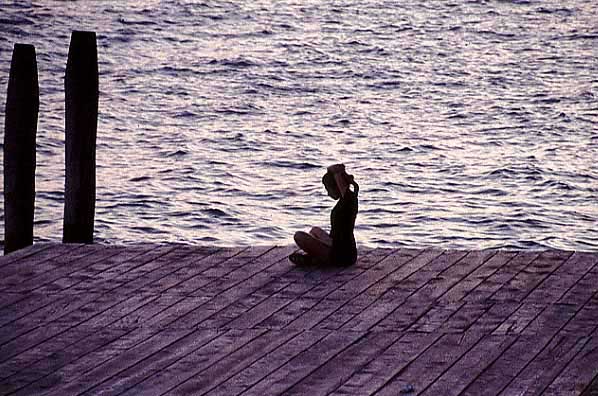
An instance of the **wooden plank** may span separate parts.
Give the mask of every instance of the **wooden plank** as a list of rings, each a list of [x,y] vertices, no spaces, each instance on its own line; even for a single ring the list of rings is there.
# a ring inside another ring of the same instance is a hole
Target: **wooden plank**
[[[221,282],[214,282],[205,286],[202,291],[216,295],[236,286],[240,283],[260,275],[269,275],[272,267],[274,267],[274,272],[279,272],[282,274],[288,271],[291,267],[287,260],[288,255],[297,249],[292,246],[277,246],[267,252],[251,266],[243,265],[239,266],[226,274],[218,277]]]
[[[85,256],[75,265],[71,264],[64,266],[62,271],[52,273],[52,277],[47,277],[42,280],[37,280],[32,290],[36,292],[47,294],[63,292],[73,290],[75,285],[80,287],[84,282],[93,282],[103,275],[102,273],[126,262],[132,257],[140,255],[149,251],[147,247],[144,249],[140,248],[134,249],[115,246],[105,247],[98,245],[91,245],[96,247],[97,251]]]
[[[520,334],[547,306],[543,304],[526,303],[522,303],[516,311],[505,320],[493,333],[494,335]]]
[[[273,278],[268,283],[264,283],[248,295],[239,294],[236,290],[232,292],[225,292],[226,301],[236,300],[201,323],[202,326],[211,327],[220,327],[225,326],[234,328],[253,327],[299,297],[303,298],[306,293],[345,269],[329,270],[321,270],[315,269],[305,274],[302,269],[292,266],[289,271],[282,276]],[[305,277],[317,272],[316,280],[310,277],[308,282],[304,281]]]
[[[438,331],[450,317],[457,313],[465,304],[464,302],[452,302],[446,303],[436,303],[424,314],[408,328],[409,331],[430,332]]]
[[[541,395],[544,391],[570,361],[579,353],[589,340],[589,337],[577,337],[556,335],[551,341],[517,376],[500,394],[504,396],[518,394],[536,394]]]
[[[15,320],[28,314],[35,311],[36,315],[39,316],[39,310],[42,308],[47,311],[58,305],[63,313],[70,312],[65,310],[70,304],[76,302],[72,297],[66,296],[61,298],[52,296],[49,297],[44,294],[35,292],[37,293],[30,293],[28,299],[19,301],[18,305],[5,308],[0,315],[5,319]],[[121,251],[114,256],[100,254],[99,257],[104,263],[107,262],[116,265],[130,259],[141,252],[137,251],[131,255],[131,251]],[[20,315],[14,316],[6,312],[6,308]],[[88,295],[94,295],[91,289],[86,291]],[[36,321],[35,317],[31,317],[30,322]],[[111,248],[106,251],[110,252],[114,249]],[[146,253],[149,248],[145,248]],[[85,296],[84,300],[88,299]],[[100,294],[94,294],[97,296]]]
[[[127,390],[134,389],[135,385],[153,376],[157,373],[175,363],[187,355],[196,351],[223,334],[223,331],[215,330],[198,330],[184,336],[147,357],[132,364],[128,367],[120,371],[105,381],[87,390],[84,394],[96,395],[100,394],[105,396],[110,395],[117,395]]]
[[[462,395],[478,395],[490,389],[496,394],[503,390],[521,371],[524,367],[536,357],[571,318],[576,312],[569,306],[560,307],[548,306],[523,330],[515,342],[486,370],[472,383],[465,389]]]
[[[153,300],[143,295],[124,301],[130,297],[122,296],[116,299],[113,295],[107,294],[100,297],[96,294],[88,293],[81,299],[67,299],[60,300],[56,303],[47,305],[47,309],[41,309],[23,319],[24,326],[20,326],[20,323],[13,324],[10,329],[6,329],[11,338],[8,340],[3,338],[4,342],[11,341],[6,345],[1,348],[11,348],[16,344],[20,344],[20,346],[31,346],[35,345],[35,336],[40,337],[38,341],[43,340],[47,336],[42,328],[36,328],[40,325],[50,323],[54,321],[61,323],[72,323],[73,326],[81,324],[90,318],[98,315],[105,320],[112,321],[117,320],[126,314],[116,312],[117,307],[129,309],[133,307],[130,304],[132,300],[139,299],[143,306]],[[28,342],[24,342],[17,336],[27,333]],[[89,323],[98,323],[99,318],[97,317]],[[31,335],[28,332],[35,330]],[[138,304],[132,308],[141,306]]]
[[[115,255],[118,251],[114,248],[108,248],[98,245],[84,245],[63,255],[49,259],[46,263],[54,267],[53,268],[35,276],[28,277],[17,284],[12,286],[11,290],[18,292],[31,292],[39,290],[40,293],[48,293],[54,291],[50,289],[42,289],[43,286],[56,281],[77,271],[88,267],[94,263],[108,257]]]
[[[49,344],[42,344],[37,346],[37,348],[31,348],[19,354],[15,354],[11,359],[5,360],[0,364],[4,370],[2,375],[9,377],[13,374],[27,368],[32,362],[39,360],[55,351],[61,350],[71,343],[71,338],[57,337]],[[94,332],[89,329],[78,329],[70,333],[72,334],[72,339],[79,340],[90,336]]]
[[[183,383],[242,347],[263,334],[266,330],[230,330],[209,343],[180,359],[173,364],[163,369],[139,383],[127,391],[121,394],[122,396],[143,394],[148,396],[155,395],[160,395]]]
[[[589,391],[589,387],[592,380],[598,378],[598,365],[595,364],[598,360],[598,331],[594,331],[589,341],[585,344],[581,350],[558,375],[543,392],[543,396],[551,396],[580,394],[585,391]]]
[[[46,272],[56,269],[57,265],[50,260],[64,256],[82,247],[80,244],[58,244],[50,247],[51,248],[41,250],[23,260],[16,262],[12,265],[3,268],[2,275],[0,279],[0,291],[11,291],[16,286],[23,282],[41,275]]]
[[[175,244],[142,244],[130,246],[121,246],[117,245],[113,247],[118,251],[117,256],[112,256],[95,263],[89,268],[97,273],[101,273],[108,272],[116,274],[121,274],[126,272],[130,269],[142,263],[148,262],[155,258],[159,257],[174,249],[180,248],[180,246]],[[198,248],[202,253],[206,248]],[[193,247],[189,247],[190,252],[194,251]]]
[[[123,336],[88,353],[83,355],[61,367],[56,371],[44,373],[44,376],[17,391],[15,395],[21,396],[61,394],[55,390],[68,383],[73,381],[123,353],[127,350],[155,335],[156,331],[149,329],[138,328],[123,335]]]
[[[494,305],[483,312],[481,316],[470,325],[464,333],[458,334],[446,334],[403,370],[399,372],[388,381],[377,395],[396,394],[408,386],[413,386],[416,391],[424,390],[429,386],[447,369],[463,356],[485,336],[497,328],[516,308],[502,305]]]
[[[417,392],[420,392],[428,387],[449,368],[479,342],[483,335],[476,331],[469,331],[462,334],[445,334],[434,344],[428,349],[418,356],[416,360],[399,372],[388,382],[384,386],[376,395],[384,396],[389,395],[397,395],[408,386],[412,386]]]
[[[91,293],[76,299],[66,297],[60,298],[48,297],[36,294],[35,297],[40,306],[39,308],[15,319],[8,323],[4,324],[0,329],[0,345],[3,345],[17,338],[21,335],[27,333],[52,322],[64,315],[68,313],[76,310],[96,299],[99,295]],[[16,306],[19,310],[21,306]]]
[[[324,319],[330,316],[330,314],[338,309],[340,305],[338,300],[318,299],[313,299],[316,303],[299,316],[285,326],[285,328],[292,329],[313,329],[318,328],[323,329],[323,326],[318,326]],[[311,299],[306,299],[308,302]]]
[[[535,289],[527,296],[525,297],[525,301],[544,303],[551,303],[556,302],[584,276],[590,272],[594,267],[598,266],[598,255],[594,254],[575,252],[568,260],[549,276]]]
[[[347,290],[351,287],[350,284],[356,282],[359,277],[385,260],[393,252],[386,249],[376,249],[367,254],[358,258],[357,265],[354,266],[335,269],[327,269],[319,271],[314,271],[316,276],[322,277],[322,275],[328,274],[333,275],[323,281],[318,283],[314,288],[310,289],[308,293],[304,293],[301,297],[308,298],[321,298],[334,299],[347,302],[348,298]]]
[[[237,300],[226,298],[221,301],[217,298],[206,305],[211,307],[209,316],[204,316],[206,317],[195,325],[206,328],[240,328],[237,326],[229,325],[229,323],[235,320],[246,312],[252,310],[268,301],[269,299],[260,294],[251,294],[241,299]],[[285,284],[278,285],[279,290],[285,286]],[[224,305],[228,304],[221,309],[220,310],[218,305]]]
[[[71,293],[84,293],[93,292],[106,293],[113,292],[128,280],[136,278],[129,273],[136,269],[152,263],[172,250],[177,248],[173,245],[147,245],[141,254],[136,250],[131,253],[128,250],[121,255],[114,256],[103,261],[108,263],[106,268],[95,275],[93,279],[86,280],[74,285],[68,289]],[[129,274],[128,279],[125,279],[125,274]]]
[[[459,394],[468,385],[507,348],[515,341],[515,336],[502,336],[490,335],[484,337],[471,349],[437,379],[430,384],[427,388],[420,393],[418,388],[418,394],[427,396],[446,395],[450,394],[455,395]],[[484,394],[494,394],[493,388],[487,388]]]
[[[371,304],[375,298],[372,294],[366,293],[367,289],[373,288],[384,279],[423,252],[420,250],[402,249],[395,251],[391,251],[389,255],[382,255],[373,260],[371,265],[366,270],[359,273],[342,285],[325,296],[327,300],[331,300],[338,301],[338,307],[316,324],[317,328],[323,328],[338,329]]]
[[[213,253],[208,255],[200,254],[201,258],[194,259],[198,256],[192,253],[190,256],[191,263],[180,268],[171,273],[140,288],[140,290],[150,290],[153,286],[157,286],[159,290],[161,289],[163,293],[187,295],[196,290],[203,284],[213,281],[213,278],[208,278],[203,275],[205,271],[221,262],[230,262],[236,259],[247,249],[243,248],[235,249],[220,249]],[[164,284],[164,288],[159,287]]]
[[[146,307],[151,307],[158,296],[141,294],[128,296],[123,300],[119,301],[115,299],[111,299],[109,295],[105,295],[95,300],[93,305],[89,304],[85,308],[97,307],[99,302],[100,311],[90,317],[87,312],[83,312],[83,316],[78,315],[79,312],[75,311],[67,318],[64,316],[59,318],[54,322],[61,323],[79,323],[96,328],[106,327],[120,321],[121,319]],[[107,309],[103,308],[109,305]]]
[[[574,253],[561,251],[546,251],[541,253],[538,257],[493,294],[492,298],[497,301],[521,301],[539,285],[547,277],[566,261]]]
[[[144,322],[139,322],[138,325],[141,326],[155,328],[162,328],[182,329],[186,328],[191,329],[195,327],[195,322],[180,320],[179,319],[196,310],[202,310],[206,302],[211,300],[209,297],[185,297],[178,295],[166,296],[166,298],[171,298],[174,303],[166,306],[167,307],[151,317],[147,318]]]
[[[29,293],[27,294],[20,294],[21,299],[12,299],[13,303],[0,309],[0,328],[14,322],[51,304],[66,299],[61,296],[48,296],[37,293]]]
[[[162,294],[155,296],[151,294],[142,293],[142,295],[151,296],[148,303],[139,307],[116,320],[108,326],[115,328],[153,327],[160,327],[159,320],[164,315],[174,312],[178,312],[186,298],[177,295],[173,296],[166,294]],[[207,298],[191,298],[193,307],[203,304]]]
[[[172,321],[168,326],[196,326],[241,298],[249,295],[268,282],[272,277],[262,272],[253,272],[253,274],[246,278],[246,272],[239,272],[238,268],[234,272],[240,275],[242,279],[226,280],[227,285],[218,293],[214,288],[211,292],[216,292],[215,296],[200,307],[185,314]],[[259,264],[262,269],[274,265],[278,265],[287,259],[289,252],[293,250],[289,247],[274,249],[265,254]],[[288,267],[288,265],[285,261],[284,265]],[[243,286],[235,287],[241,284],[242,282]],[[204,323],[204,327],[209,326]]]
[[[316,282],[303,282],[303,276],[296,276],[302,272],[295,268],[283,277],[275,279],[255,292],[256,297],[263,296],[262,300],[257,298],[256,303],[250,307],[243,307],[238,314],[230,317],[231,321],[226,321],[219,325],[225,325],[234,328],[250,328],[255,326],[295,300],[284,296],[289,295],[296,296],[300,299],[309,298],[310,292],[319,286],[325,284],[332,290],[328,293],[333,293],[338,286],[338,282],[331,282],[334,278],[353,279],[372,265],[387,255],[390,250],[386,249],[380,254],[375,251],[359,258],[360,268],[319,269],[314,269],[311,273],[316,275],[318,279]],[[242,300],[245,302],[253,297],[253,294]],[[294,290],[289,294],[288,289]],[[233,306],[240,303],[236,302]],[[303,329],[309,328],[302,326]]]
[[[294,385],[298,383],[332,358],[360,339],[364,333],[352,332],[333,332],[306,350],[300,353],[289,361],[246,390],[243,394],[248,395],[283,394]]]
[[[403,334],[391,332],[372,332],[365,335],[340,353],[329,360],[292,387],[284,391],[285,396],[295,395],[320,394],[324,395],[330,393],[350,378],[352,374],[360,369],[367,364],[383,351],[397,340]]]
[[[18,293],[4,292],[0,292],[0,317],[0,321],[6,321],[4,309],[18,302],[23,302],[27,299],[32,297],[27,293]],[[14,314],[18,310],[13,307],[13,308],[8,310]]]
[[[139,290],[146,290],[155,293],[163,293],[170,292],[172,288],[191,278],[199,279],[206,277],[206,273],[217,265],[222,265],[223,262],[229,263],[233,263],[246,257],[251,248],[240,247],[235,249],[228,248],[226,249],[222,248],[215,252],[208,252],[212,254],[206,254],[200,259],[197,254],[185,256],[184,258],[178,260],[177,267],[174,271],[170,271],[161,277],[156,277],[156,279],[140,288]],[[192,271],[188,270],[193,267]]]
[[[581,394],[581,396],[598,396],[598,375],[596,375],[593,380],[588,387],[585,388]]]
[[[397,249],[381,255],[377,255],[375,260],[371,260],[373,265],[367,267],[355,277],[351,279],[334,293],[333,298],[347,301],[356,296],[364,292],[393,273],[425,252],[423,250],[413,249]]]
[[[296,319],[311,309],[321,301],[320,299],[306,298],[296,298],[282,308],[260,322],[254,327],[273,329],[282,329],[287,327],[291,323],[295,322]]]
[[[396,289],[392,289],[400,284],[403,285],[412,283],[411,277],[416,273],[423,268],[431,266],[436,262],[446,265],[447,252],[436,249],[426,249],[413,259],[402,265],[398,265],[395,261],[400,259],[400,255],[393,255],[386,264],[390,266],[397,265],[397,270],[392,272],[374,285],[366,290],[367,293],[377,298],[383,295],[388,291],[391,293]],[[466,253],[457,253],[463,255]]]
[[[444,333],[464,332],[465,331],[478,320],[490,309],[495,305],[489,302],[468,302],[463,305],[443,322],[438,330]]]
[[[595,294],[592,298],[585,303],[576,313],[572,320],[562,329],[561,333],[567,335],[580,336],[585,336],[591,333],[598,324],[598,294]]]
[[[449,292],[455,285],[459,283],[492,259],[498,253],[494,250],[482,250],[480,251],[470,251],[460,260],[446,269],[442,271],[436,276],[430,278],[426,284],[417,292],[427,299],[439,299],[445,294]]]
[[[576,314],[581,309],[577,306],[568,304],[550,304],[535,318],[530,323],[522,332],[524,334],[533,335],[544,334],[549,331],[560,331],[562,327],[564,327]]]
[[[493,297],[494,294],[517,275],[521,271],[532,263],[539,256],[539,252],[518,252],[516,256],[509,260],[501,267],[481,282],[465,296],[465,300],[470,301],[483,302]]]
[[[467,330],[474,330],[485,334],[489,334],[493,332],[498,328],[519,308],[520,304],[514,303],[495,303],[474,322]]]
[[[357,370],[340,386],[331,394],[336,396],[345,395],[368,395],[373,394],[380,389],[406,367],[414,361],[442,336],[439,334],[426,334],[409,332],[402,337],[398,338],[392,345],[375,357],[376,358]]]
[[[216,279],[217,275],[212,275],[212,271],[217,267],[224,266],[228,266],[243,265],[257,258],[269,250],[266,248],[251,248],[227,249],[221,249],[215,250],[201,256],[195,254],[186,257],[179,262],[179,268],[175,271],[159,279],[144,286],[139,290],[163,293],[173,293],[175,289],[186,282],[192,283],[195,286],[189,292],[195,291],[200,286],[202,281],[206,284]]]
[[[292,332],[270,331],[264,333],[209,367],[202,371],[195,373],[195,375],[168,392],[168,393],[194,395],[202,395],[212,390],[218,390],[220,384],[228,380],[245,369],[253,363],[292,339],[297,336],[300,332]]]
[[[330,329],[337,330],[348,323],[357,315],[369,306],[372,302],[371,296],[365,293],[362,293],[357,296],[344,303],[340,304],[336,304],[337,308],[334,310],[318,322],[313,325],[313,327],[325,329]],[[339,302],[335,298],[334,302]],[[330,310],[326,311],[330,312]]]
[[[273,266],[283,273],[287,272],[291,267],[287,260],[288,255],[296,249],[290,245],[284,247],[276,247],[268,251],[251,265],[242,265],[225,275],[209,283],[203,285],[190,293],[190,295],[201,296],[217,296],[227,292],[230,294],[235,292],[239,293],[245,288],[237,287],[241,284],[254,286],[249,289],[251,292],[274,277],[266,270]]]
[[[406,329],[410,327],[422,317],[433,305],[435,300],[444,294],[462,279],[479,267],[495,254],[495,251],[480,251],[470,252],[465,256],[456,261],[451,265],[434,276],[430,276],[424,284],[412,294],[407,297],[398,308],[380,321],[374,327],[375,330],[382,329]]]
[[[117,286],[119,294],[131,294],[140,292],[141,288],[174,272],[179,268],[179,263],[190,254],[190,250],[179,247],[164,247],[168,250],[159,256],[144,262],[119,275],[119,280],[122,283]]]
[[[450,290],[439,298],[439,301],[444,303],[449,302],[461,302],[469,293],[494,274],[506,265],[516,256],[516,252],[502,251],[498,251],[498,252],[469,274],[457,284],[453,286]]]
[[[97,260],[93,260],[90,265],[75,271],[61,278],[59,278],[37,289],[38,292],[51,293],[62,293],[71,296],[79,294],[84,294],[89,292],[100,293],[110,289],[119,284],[117,273],[127,266],[128,262],[139,256],[145,255],[149,255],[152,250],[156,249],[156,245],[147,245],[136,247],[112,247],[108,250],[116,252],[114,255],[102,256]],[[97,287],[100,283],[104,287]]]
[[[101,329],[103,330],[87,333],[94,336],[81,339],[71,340],[70,344],[64,348],[53,350],[44,345],[39,349],[30,349],[25,353],[20,355],[15,359],[8,362],[16,367],[8,367],[3,365],[0,369],[2,373],[3,377],[0,381],[2,389],[8,393],[20,390],[25,393],[28,386],[32,386],[36,381],[41,380],[55,372],[61,368],[94,351],[110,343],[115,341],[129,332],[129,330],[109,329]],[[57,344],[51,343],[52,348]]]
[[[256,260],[275,248],[274,246],[252,246],[245,249],[231,259],[226,261],[219,261],[205,270],[204,275],[211,278],[216,279],[220,278],[229,274],[235,270],[241,267],[255,262]]]
[[[75,332],[90,326],[100,327],[104,327],[133,311],[140,306],[150,303],[152,299],[148,299],[147,296],[139,295],[141,296],[134,296],[124,301],[115,302],[109,296],[105,296],[98,299],[66,314],[53,321],[51,326],[47,324],[41,325],[28,332],[25,332],[0,346],[0,363],[28,350],[65,332]]]
[[[127,368],[137,363],[146,359],[167,346],[189,335],[190,331],[186,330],[165,330],[152,336],[106,361],[98,365],[91,370],[81,375],[76,374],[71,377],[64,376],[61,383],[53,387],[52,393],[57,394],[66,395],[79,394],[92,389],[97,385],[111,378]]]
[[[94,275],[93,279],[88,282],[82,282],[78,283],[66,289],[79,294],[90,289],[99,292],[112,294],[117,293],[121,295],[127,294],[138,293],[142,286],[150,282],[155,278],[159,278],[174,270],[172,267],[180,259],[190,253],[188,249],[183,248],[172,245],[158,245],[151,250],[139,255],[136,255],[125,260],[117,259],[118,263],[110,268]]]
[[[571,257],[558,269],[558,274],[585,274],[585,273],[598,270],[598,254],[595,252],[589,252],[575,251]]]
[[[167,325],[176,327],[181,326],[190,327],[216,328],[224,326],[244,312],[265,299],[262,295],[248,296],[239,301],[239,297],[236,295],[239,291],[230,291],[210,299],[207,302],[193,310],[173,320],[173,321]],[[285,285],[279,285],[281,289]]]
[[[268,375],[286,364],[300,354],[319,342],[326,336],[330,334],[328,331],[314,330],[309,331],[303,331],[277,348],[269,352],[225,381],[219,384],[217,388],[212,389],[207,393],[210,395],[239,395],[262,380]],[[285,333],[295,334],[294,332],[286,331]]]
[[[7,267],[11,264],[17,268],[14,263],[21,260],[28,258],[41,251],[49,248],[54,245],[50,243],[35,243],[33,244],[5,255],[0,256],[0,275],[3,277],[7,276],[14,268],[11,270],[6,271]]]
[[[516,303],[506,303],[496,304],[489,301],[485,301],[479,302],[474,299],[470,302],[468,302],[463,305],[443,322],[438,330],[447,333],[463,332],[473,327],[485,334],[495,331],[503,322],[519,308],[520,304]]]
[[[556,392],[559,386],[585,392],[598,373],[587,368],[595,359],[598,306],[598,255],[579,252],[530,252],[361,249],[358,263],[352,267],[331,269],[295,267],[286,257],[295,247],[210,248],[163,244],[103,249],[100,245],[79,248],[77,256],[59,255],[54,259],[32,254],[45,269],[34,271],[15,292],[0,292],[7,299],[0,301],[0,390],[18,395],[59,394],[279,394],[394,394],[410,383],[418,394],[499,394]],[[26,257],[6,266],[13,280],[29,271]]]
[[[227,328],[255,328],[261,322],[283,307],[289,304],[292,300],[286,298],[280,297],[276,294],[268,298],[267,298],[258,304],[224,325]]]
[[[13,370],[14,374],[23,370],[27,371],[49,372],[51,366],[55,370],[61,365],[68,363],[68,359],[74,359],[73,356],[79,356],[116,340],[120,338],[131,331],[122,329],[112,328],[97,329],[83,328],[76,332],[72,332],[68,334],[64,333],[54,338],[49,342],[41,344],[37,348],[31,349],[13,359],[7,361],[1,366],[2,377],[7,377],[11,375],[10,370],[10,366],[20,366],[18,370]],[[19,362],[25,363],[23,366]]]
[[[396,309],[381,320],[372,327],[372,331],[395,330],[404,331],[410,327],[427,313],[433,306],[433,302],[422,300],[418,300],[417,296],[412,295],[403,300],[403,301]]]
[[[591,271],[587,273],[572,286],[557,302],[565,304],[583,305],[594,295],[598,294],[598,272]]]
[[[329,294],[346,282],[365,270],[377,260],[381,252],[376,250],[369,250],[366,252],[361,252],[355,265],[348,267],[313,267],[309,269],[293,266],[290,271],[284,274],[284,278],[292,281],[281,293],[281,297],[286,297],[291,299],[300,298],[320,298]]]
[[[369,294],[383,292],[373,302],[357,315],[345,326],[341,327],[341,330],[355,330],[362,331],[371,329],[393,312],[412,294],[425,284],[430,277],[435,275],[454,264],[464,257],[466,253],[461,251],[457,252],[446,252],[440,255],[437,251],[429,250],[418,256],[366,291]]]

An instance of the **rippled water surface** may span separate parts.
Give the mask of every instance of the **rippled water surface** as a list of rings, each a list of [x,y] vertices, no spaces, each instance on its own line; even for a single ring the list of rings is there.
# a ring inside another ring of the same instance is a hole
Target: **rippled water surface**
[[[291,243],[293,231],[327,223],[334,202],[327,198],[320,180],[327,165],[343,161],[362,187],[356,233],[359,244],[370,246],[429,246],[471,248],[500,247],[598,250],[598,14],[592,1],[345,1],[303,0],[261,1],[89,1],[57,2],[47,0],[3,3],[0,14],[0,107],[4,109],[12,46],[17,41],[36,45],[41,94],[37,162],[36,237],[41,240],[61,240],[64,172],[64,74],[71,30],[97,31],[100,68],[100,116],[98,129],[96,239],[104,242],[173,241],[222,245]]]

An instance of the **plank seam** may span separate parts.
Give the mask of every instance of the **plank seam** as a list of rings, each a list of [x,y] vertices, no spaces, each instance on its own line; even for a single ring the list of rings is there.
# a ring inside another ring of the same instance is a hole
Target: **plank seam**
[[[516,380],[519,376],[550,344],[554,338],[558,336],[559,334],[567,324],[573,320],[573,319],[593,297],[589,297],[583,305],[579,308],[576,311],[566,322],[562,324],[546,342],[534,356],[519,370],[517,372],[500,390],[499,393],[503,392],[512,382]],[[522,331],[526,329],[530,326],[532,322],[529,322]],[[546,306],[543,311],[547,309],[550,306]]]

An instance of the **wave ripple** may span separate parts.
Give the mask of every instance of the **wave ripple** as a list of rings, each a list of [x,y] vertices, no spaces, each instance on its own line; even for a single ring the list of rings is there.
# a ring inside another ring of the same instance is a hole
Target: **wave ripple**
[[[101,80],[97,187],[97,239],[105,242],[178,241],[221,245],[291,243],[294,231],[328,223],[332,204],[319,181],[327,164],[344,161],[361,185],[360,213],[356,232],[359,244],[373,246],[430,246],[468,248],[507,247],[525,249],[550,248],[598,250],[598,134],[598,92],[596,52],[598,17],[590,1],[576,0],[557,6],[531,1],[483,2],[390,2],[379,0],[343,3],[342,7],[326,1],[205,1],[167,0],[160,2],[7,2],[0,11],[0,101],[4,101],[13,42],[36,44],[42,93],[38,137],[36,238],[55,239],[61,234],[64,166],[63,74],[71,29],[95,30],[98,34]]]

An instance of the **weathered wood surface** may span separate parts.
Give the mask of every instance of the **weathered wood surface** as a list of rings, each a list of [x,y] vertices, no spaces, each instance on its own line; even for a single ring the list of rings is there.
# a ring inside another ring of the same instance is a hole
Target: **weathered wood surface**
[[[37,244],[0,258],[0,395],[372,395],[595,395],[598,382],[598,254],[577,252],[458,251],[434,249],[361,249],[357,265],[343,269],[302,269],[293,266],[287,258],[293,247],[263,247],[217,248],[168,244],[158,245],[111,246],[72,244]]]

